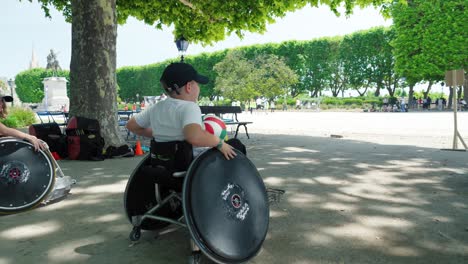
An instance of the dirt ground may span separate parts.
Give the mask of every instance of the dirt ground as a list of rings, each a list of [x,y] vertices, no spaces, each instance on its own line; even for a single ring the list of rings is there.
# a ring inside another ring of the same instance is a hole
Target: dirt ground
[[[239,116],[239,120],[254,121],[248,127],[251,138],[247,139],[242,128],[238,137],[246,144],[248,156],[256,166],[268,187],[280,188],[286,191],[281,202],[271,206],[269,231],[260,253],[248,263],[284,263],[301,264],[326,263],[468,263],[468,152],[440,150],[444,148],[451,149],[453,142],[453,113],[444,112],[391,113],[323,112],[263,112],[254,114],[246,113]],[[132,243],[128,238],[131,226],[124,212],[123,195],[128,177],[142,158],[136,157],[92,162],[63,160],[59,162],[65,174],[77,180],[71,194],[62,201],[19,214],[0,217],[0,264],[41,263],[186,263],[190,253],[187,230],[181,229],[158,237],[152,232],[143,232],[139,243]],[[468,144],[468,112],[458,113],[459,131]]]

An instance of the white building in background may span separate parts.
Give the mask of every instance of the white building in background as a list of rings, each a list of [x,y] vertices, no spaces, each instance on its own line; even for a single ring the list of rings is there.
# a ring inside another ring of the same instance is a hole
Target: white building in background
[[[69,99],[67,95],[66,85],[67,81],[65,77],[48,77],[43,80],[44,88],[44,98],[41,105],[38,106],[38,110],[45,111],[67,111],[69,107]]]
[[[29,65],[29,69],[39,68],[40,66],[39,67],[39,62],[36,57],[35,52],[33,47],[32,51],[32,55],[31,60]]]

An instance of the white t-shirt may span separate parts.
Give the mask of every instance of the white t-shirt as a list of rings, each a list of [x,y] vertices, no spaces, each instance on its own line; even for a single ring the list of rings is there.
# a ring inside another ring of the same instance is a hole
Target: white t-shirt
[[[141,127],[146,128],[151,127],[153,132],[153,137],[157,142],[180,141],[184,140],[183,128],[187,125],[192,124],[199,124],[203,129],[202,122],[202,117],[200,107],[194,102],[186,101],[169,97],[165,100],[157,103],[149,107],[149,108],[135,116],[135,122]]]

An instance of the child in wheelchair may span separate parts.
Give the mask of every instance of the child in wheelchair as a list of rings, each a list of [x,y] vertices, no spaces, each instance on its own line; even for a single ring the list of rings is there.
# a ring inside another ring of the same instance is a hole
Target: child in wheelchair
[[[183,214],[181,210],[181,194],[185,173],[196,155],[200,152],[200,148],[211,148],[216,147],[222,154],[226,160],[231,160],[237,155],[231,144],[245,154],[245,147],[238,139],[232,139],[226,142],[216,136],[205,131],[202,121],[202,114],[197,102],[200,91],[199,84],[205,84],[209,81],[207,77],[199,74],[191,65],[184,63],[171,63],[164,71],[160,79],[161,84],[169,98],[149,107],[129,120],[126,126],[128,130],[138,135],[152,138],[151,145],[151,154],[140,164],[135,173],[142,176],[132,175],[126,190],[126,209],[134,227],[129,238],[134,241],[138,240],[140,236],[140,229],[146,229],[153,230],[169,224],[186,225],[183,221]],[[151,193],[150,198],[140,193]],[[128,198],[132,195],[139,198]],[[196,252],[200,251],[196,248],[192,248]],[[152,222],[145,219],[157,220]],[[194,258],[200,254],[193,254]]]

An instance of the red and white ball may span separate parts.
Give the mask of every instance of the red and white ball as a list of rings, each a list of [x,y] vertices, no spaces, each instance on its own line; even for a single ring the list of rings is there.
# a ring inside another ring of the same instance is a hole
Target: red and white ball
[[[205,130],[210,133],[215,135],[221,139],[225,140],[227,133],[226,126],[224,122],[221,118],[214,115],[205,115],[203,119],[203,123],[205,127]]]

